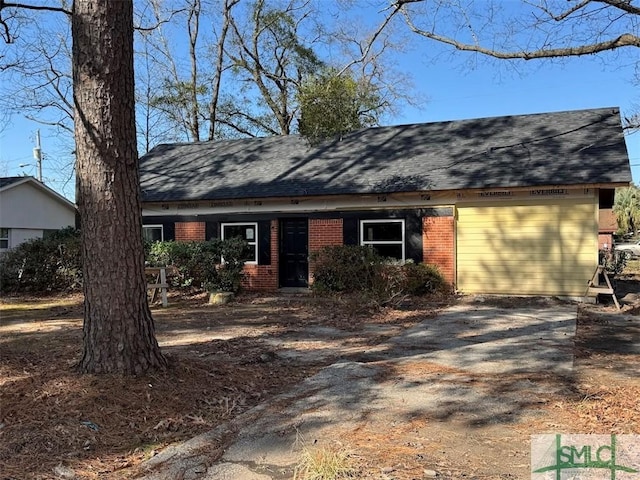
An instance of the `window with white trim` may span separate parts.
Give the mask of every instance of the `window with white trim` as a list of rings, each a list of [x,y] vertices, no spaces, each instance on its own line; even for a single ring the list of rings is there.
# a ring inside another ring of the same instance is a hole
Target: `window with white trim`
[[[163,225],[143,225],[143,239],[148,242],[163,242]]]
[[[258,227],[257,223],[221,223],[221,237],[223,240],[238,237],[246,241],[248,245],[244,259],[247,264],[258,264],[258,244],[257,239],[258,231]]]
[[[0,249],[8,249],[9,247],[9,237],[10,229],[8,228],[0,228]]]
[[[404,219],[383,219],[379,220],[360,220],[360,244],[375,249],[381,256],[393,258],[401,261],[405,261],[405,223]]]

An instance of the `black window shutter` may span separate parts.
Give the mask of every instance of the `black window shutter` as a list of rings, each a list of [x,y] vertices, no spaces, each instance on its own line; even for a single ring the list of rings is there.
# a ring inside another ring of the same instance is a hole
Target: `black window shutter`
[[[175,223],[173,222],[164,222],[162,223],[163,227],[163,240],[166,241],[174,241],[175,239]]]
[[[343,243],[346,245],[359,245],[358,218],[343,218]]]
[[[271,221],[269,220],[258,221],[258,265],[271,265]]]
[[[205,226],[205,240],[209,240],[214,239],[219,237],[219,222],[206,221]]]
[[[412,214],[407,216],[405,222],[405,249],[406,247],[405,255],[407,260],[411,259],[416,263],[421,263],[423,260],[423,250],[422,227],[422,219],[420,215]]]

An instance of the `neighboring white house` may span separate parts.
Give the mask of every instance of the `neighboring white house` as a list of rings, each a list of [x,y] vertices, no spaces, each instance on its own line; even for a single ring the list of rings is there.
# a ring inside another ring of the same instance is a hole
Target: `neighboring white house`
[[[27,176],[20,177],[0,177],[0,252],[13,248],[27,240],[35,238],[42,238],[48,232],[75,225],[76,208],[74,204],[33,177]]]

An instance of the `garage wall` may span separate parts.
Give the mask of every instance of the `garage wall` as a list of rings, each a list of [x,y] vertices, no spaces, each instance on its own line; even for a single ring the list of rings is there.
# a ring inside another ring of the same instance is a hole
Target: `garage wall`
[[[597,265],[598,251],[598,206],[595,198],[557,199],[534,205],[523,202],[482,204],[459,206],[457,210],[457,288],[464,293],[483,293],[492,294],[582,296]]]

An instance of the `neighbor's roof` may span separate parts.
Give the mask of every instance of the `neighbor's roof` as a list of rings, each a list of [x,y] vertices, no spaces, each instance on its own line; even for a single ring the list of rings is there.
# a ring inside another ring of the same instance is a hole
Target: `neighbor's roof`
[[[371,128],[357,131],[312,148],[304,138],[296,135],[159,145],[140,158],[142,198],[144,202],[159,202],[317,195],[382,193],[480,188],[500,188],[550,185],[625,184],[631,181],[631,172],[618,108],[602,108],[586,110]]]
[[[69,208],[75,210],[76,207],[74,203],[70,201],[37,179],[31,176],[19,176],[15,177],[0,177],[0,192],[8,190],[19,186],[20,185],[27,183],[42,191],[57,201]]]
[[[25,179],[30,177],[18,176],[20,177],[0,177],[0,190],[19,182],[22,183]]]

